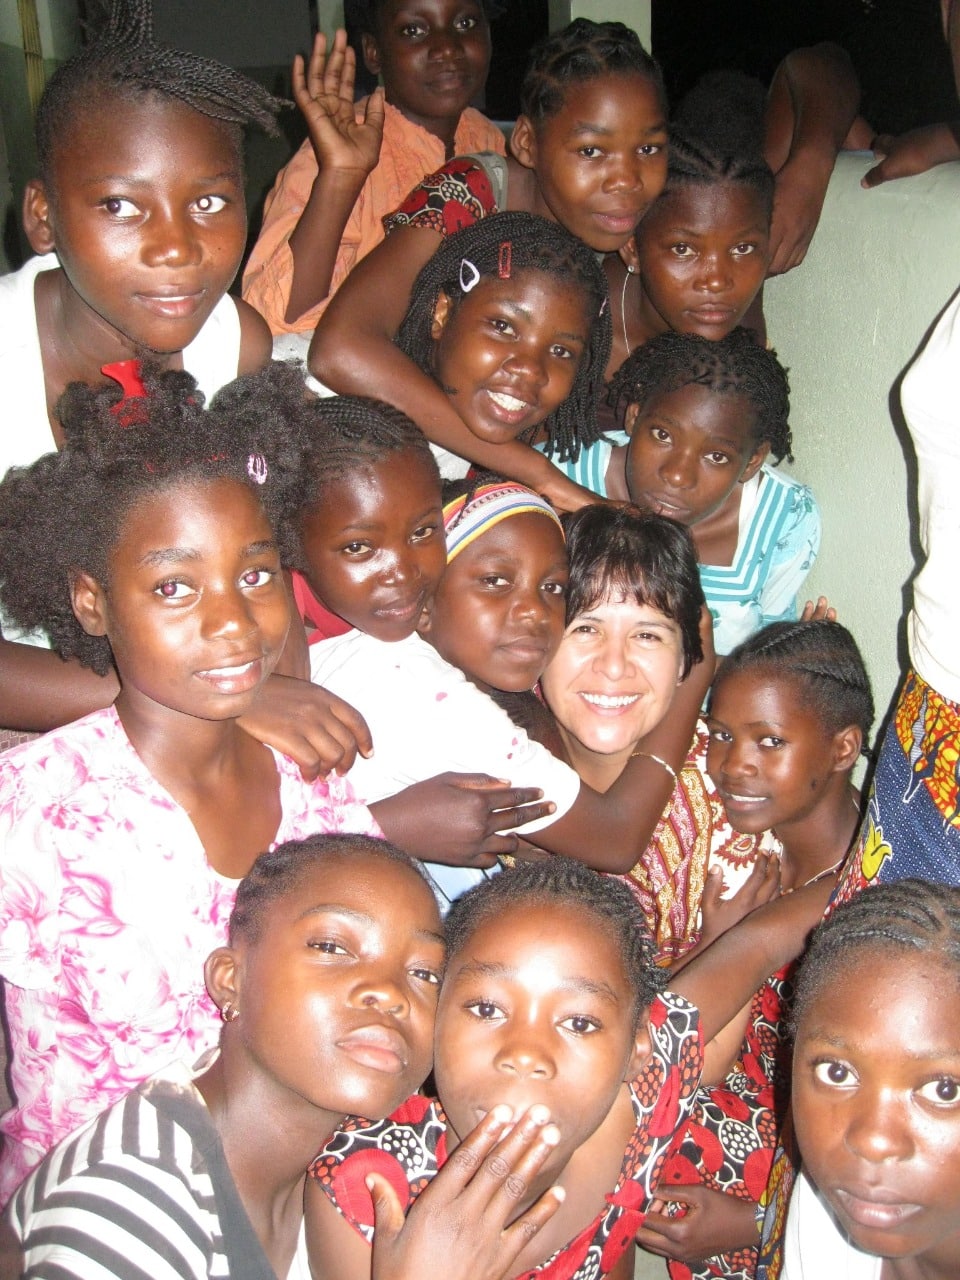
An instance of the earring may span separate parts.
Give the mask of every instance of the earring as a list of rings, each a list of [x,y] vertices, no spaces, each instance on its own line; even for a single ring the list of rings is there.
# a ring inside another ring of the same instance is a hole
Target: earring
[[[225,1023],[231,1023],[237,1020],[240,1015],[240,1011],[238,1007],[231,1002],[227,1001],[222,1007],[220,1011],[221,1020]]]

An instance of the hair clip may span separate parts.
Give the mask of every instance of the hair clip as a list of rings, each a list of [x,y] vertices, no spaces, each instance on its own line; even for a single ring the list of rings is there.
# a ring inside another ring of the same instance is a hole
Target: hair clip
[[[498,275],[500,279],[509,279],[511,275],[512,251],[512,242],[506,241],[499,246],[498,261]]]
[[[268,466],[265,457],[260,453],[253,453],[248,457],[247,464],[247,474],[256,484],[261,485],[265,483],[268,475]]]
[[[475,265],[466,258],[463,258],[460,265],[459,281],[461,290],[464,294],[469,293],[474,288],[481,278],[481,274]]]

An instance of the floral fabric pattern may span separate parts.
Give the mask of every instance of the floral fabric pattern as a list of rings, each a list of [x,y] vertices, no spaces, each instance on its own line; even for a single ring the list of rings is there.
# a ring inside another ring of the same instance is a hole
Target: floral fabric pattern
[[[445,237],[471,225],[497,210],[490,181],[481,163],[469,156],[460,156],[453,159],[436,172],[429,174],[414,188],[395,212],[384,219],[384,226],[388,233],[400,227],[415,226],[435,231]]]
[[[746,835],[733,830],[717,790],[705,767],[709,733],[702,719],[697,725],[693,742],[671,797],[645,852],[633,869],[623,877],[637,899],[657,946],[657,963],[666,964],[688,952],[700,939],[699,910],[707,873],[715,865],[721,869],[724,885],[723,898],[734,895],[752,871],[759,851],[780,853],[780,844],[769,831],[759,836]]]
[[[0,1119],[4,1140],[0,1177],[0,1204],[57,1141],[176,1059],[193,1060],[218,1041],[218,1017],[204,987],[203,964],[210,951],[226,942],[226,927],[238,883],[211,868],[190,817],[153,778],[131,745],[114,710],[110,707],[0,756],[0,965],[12,1051],[11,1080],[16,1105]],[[323,831],[382,833],[344,778],[305,783],[293,762],[275,754],[282,814],[277,843]]]

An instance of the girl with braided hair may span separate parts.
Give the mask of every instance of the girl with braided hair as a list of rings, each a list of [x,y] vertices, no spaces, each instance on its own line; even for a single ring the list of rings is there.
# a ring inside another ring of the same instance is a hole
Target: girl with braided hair
[[[797,593],[816,558],[820,540],[820,514],[811,490],[766,464],[768,454],[776,462],[791,457],[788,379],[774,352],[760,347],[742,326],[716,342],[695,334],[667,332],[640,346],[618,372],[610,387],[610,400],[622,429],[619,444],[602,441],[582,453],[577,464],[566,464],[571,475],[606,497],[629,501],[687,525],[694,537],[704,592],[713,617],[716,650],[721,657],[766,623],[798,618]]]
[[[596,411],[610,340],[610,321],[603,273],[593,252],[556,222],[523,212],[496,213],[445,239],[417,277],[396,345],[439,384],[473,436],[492,445],[544,439],[544,452],[566,460],[597,439]],[[440,450],[441,474],[453,477],[465,474],[469,463]]]
[[[787,893],[817,880],[835,881],[859,827],[859,797],[850,776],[870,732],[874,711],[869,681],[857,645],[848,631],[835,621],[815,621],[772,624],[733,651],[721,666],[711,693],[707,768],[733,827],[750,836],[769,831],[780,841],[780,889]],[[767,1183],[787,1099],[789,1064],[786,1027],[793,973],[792,963],[770,976],[750,1002],[746,1034],[727,1079],[719,1089],[700,1090],[690,1122],[666,1165],[662,1184],[663,1200],[685,1206],[684,1215],[649,1218],[639,1243],[668,1258],[672,1280],[753,1276],[756,1264],[756,1208]],[[711,927],[722,933],[729,900],[716,905]]]
[[[947,1280],[960,1272],[960,1062],[956,1032],[960,1012],[960,889],[913,879],[872,886],[838,908],[815,932],[798,978],[794,1015],[793,1117],[804,1166],[793,1193],[784,1240],[784,1280],[827,1275],[863,1280],[903,1280],[907,1277]]]
[[[114,0],[108,23],[91,44],[57,70],[44,91],[36,121],[39,175],[27,184],[23,212],[26,235],[36,255],[17,272],[0,280],[0,365],[9,423],[0,440],[0,477],[12,466],[25,466],[64,441],[55,406],[70,381],[104,385],[113,369],[148,355],[154,363],[192,373],[207,398],[239,374],[259,369],[270,357],[270,334],[254,309],[226,295],[241,261],[246,235],[241,127],[249,123],[271,131],[280,102],[252,81],[221,64],[155,43],[149,0]],[[77,702],[76,672],[34,648],[0,641],[0,671],[5,692],[0,724],[39,730],[60,723],[98,704],[97,681],[88,684],[92,702]],[[6,641],[44,642],[4,627]]]
[[[571,510],[592,500],[546,460],[514,442],[496,450],[473,434],[447,396],[393,341],[410,304],[413,281],[447,236],[495,212],[506,210],[539,214],[560,225],[595,252],[610,253],[624,244],[661,188],[665,174],[665,107],[659,70],[634,33],[621,23],[578,19],[534,49],[521,91],[521,114],[512,133],[510,159],[491,164],[488,157],[460,156],[423,181],[390,218],[387,239],[358,264],[325,311],[310,346],[310,372],[338,392],[374,395],[396,404],[418,422],[431,440],[458,455],[529,485],[560,507]]]
[[[607,375],[611,378],[632,352],[658,334],[673,330],[718,340],[745,322],[763,339],[764,328],[759,296],[770,263],[774,176],[762,155],[764,95],[761,84],[737,73],[721,72],[705,78],[682,102],[670,127],[670,147],[665,187],[634,235],[620,251],[605,260],[614,320],[613,349]]]

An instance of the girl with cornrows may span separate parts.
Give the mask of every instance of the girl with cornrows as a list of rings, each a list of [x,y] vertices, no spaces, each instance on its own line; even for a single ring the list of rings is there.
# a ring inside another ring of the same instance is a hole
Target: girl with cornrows
[[[812,491],[767,463],[791,457],[788,379],[774,352],[761,348],[742,326],[716,342],[699,335],[667,331],[639,347],[623,365],[610,386],[610,400],[622,431],[612,440],[604,439],[582,451],[576,463],[563,463],[570,476],[605,497],[629,501],[689,526],[695,543],[703,588],[713,619],[716,652],[723,655],[767,623],[798,618],[797,596],[820,548],[820,516]]]
[[[873,722],[873,700],[862,658],[850,632],[834,621],[772,624],[733,651],[720,668],[711,694],[707,768],[733,827],[751,836],[769,831],[780,842],[780,890],[786,894],[819,880],[835,882],[859,826],[859,796],[850,779]],[[716,1276],[750,1278],[756,1267],[757,1204],[767,1184],[788,1096],[790,1068],[787,1025],[794,964],[773,973],[750,1002],[745,1036],[725,1081],[716,1089],[700,1090],[691,1119],[665,1167],[660,1198],[685,1210],[679,1218],[665,1212],[649,1217],[639,1238],[642,1246],[668,1257],[671,1280],[704,1280]]]
[[[636,348],[660,333],[671,331],[697,334],[709,340],[721,339],[749,317],[752,328],[763,329],[762,310],[754,306],[769,266],[774,177],[762,154],[762,88],[749,78],[726,74],[709,79],[685,98],[670,129],[670,149],[665,187],[634,235],[620,251],[605,260],[614,320],[613,350],[607,372],[610,377]]]
[[[361,262],[325,312],[312,341],[309,362],[312,373],[336,391],[370,393],[396,404],[421,424],[429,439],[455,453],[528,484],[563,508],[581,506],[590,496],[567,480],[547,460],[516,441],[495,452],[474,436],[442,390],[393,342],[410,301],[412,284],[445,236],[500,209],[537,213],[560,224],[597,253],[620,249],[663,186],[666,164],[666,118],[660,71],[632,31],[621,24],[578,19],[534,49],[522,89],[520,115],[511,137],[511,157],[489,174],[483,158],[456,158],[415,189],[392,218],[388,238]]]

